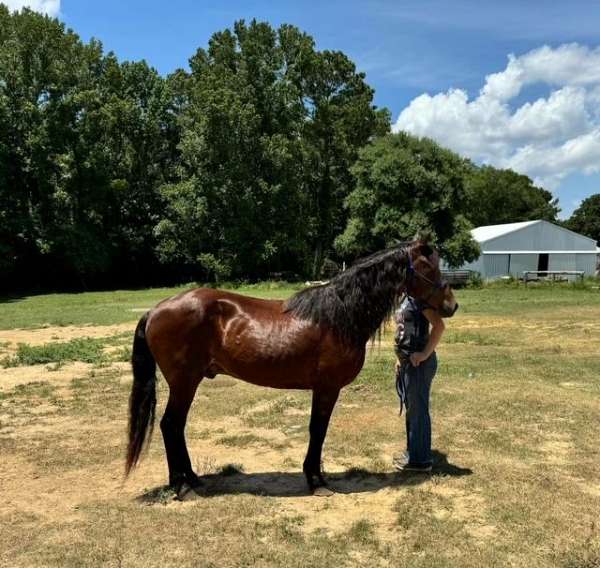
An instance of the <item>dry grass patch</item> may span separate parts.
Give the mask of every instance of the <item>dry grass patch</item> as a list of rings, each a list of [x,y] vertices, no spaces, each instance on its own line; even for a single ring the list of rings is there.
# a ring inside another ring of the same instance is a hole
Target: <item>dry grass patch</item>
[[[262,389],[224,377],[203,381],[191,411],[187,434],[194,466],[204,477],[204,488],[189,502],[176,502],[165,485],[167,470],[159,430],[139,468],[125,484],[122,477],[128,395],[131,381],[127,364],[113,361],[116,353],[124,360],[131,326],[78,327],[76,332],[100,341],[107,365],[73,362],[0,369],[0,478],[4,495],[0,507],[0,563],[4,566],[295,566],[522,567],[588,568],[599,565],[598,530],[600,455],[596,444],[600,436],[600,365],[596,347],[600,342],[600,296],[594,303],[588,293],[570,297],[568,309],[553,309],[565,299],[516,291],[496,299],[487,290],[459,299],[464,308],[448,325],[448,340],[440,349],[440,368],[433,387],[433,422],[436,465],[432,476],[398,475],[391,467],[391,456],[403,448],[404,433],[393,386],[393,360],[389,333],[371,349],[359,380],[344,390],[332,419],[324,453],[324,466],[337,493],[329,499],[309,497],[301,469],[307,442],[310,394]],[[15,340],[34,346],[71,341],[62,327],[0,339],[0,357],[15,355]],[[159,418],[167,398],[164,381],[158,380]]]

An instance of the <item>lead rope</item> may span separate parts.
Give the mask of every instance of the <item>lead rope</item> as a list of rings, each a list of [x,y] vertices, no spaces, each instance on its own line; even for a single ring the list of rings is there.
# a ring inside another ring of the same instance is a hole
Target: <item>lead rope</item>
[[[396,377],[396,390],[400,401],[399,416],[403,415],[403,409],[406,404],[406,394],[405,369],[405,363],[402,363],[399,368]]]
[[[396,374],[396,390],[400,401],[399,416],[403,415],[403,409],[406,404],[406,389],[404,364],[401,364]],[[406,271],[404,292],[399,303],[399,309],[404,302],[408,297],[408,282],[409,276],[413,273],[414,269],[409,254],[408,258],[409,264]]]

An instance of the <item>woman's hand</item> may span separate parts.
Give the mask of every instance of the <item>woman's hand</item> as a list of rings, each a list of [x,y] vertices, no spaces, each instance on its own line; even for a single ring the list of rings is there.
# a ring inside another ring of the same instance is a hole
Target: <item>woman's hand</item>
[[[415,367],[417,367],[424,361],[428,358],[427,354],[424,352],[416,352],[410,355],[410,360],[411,364]]]
[[[399,360],[397,358],[395,365],[395,370],[397,374],[400,370],[401,365]]]

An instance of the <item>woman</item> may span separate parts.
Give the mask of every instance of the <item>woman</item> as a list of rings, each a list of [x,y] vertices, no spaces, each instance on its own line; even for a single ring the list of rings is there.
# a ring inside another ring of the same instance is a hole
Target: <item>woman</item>
[[[431,384],[437,369],[437,358],[435,350],[445,330],[445,325],[438,312],[408,296],[395,314],[397,328],[395,336],[396,368],[396,387],[400,400],[400,412],[404,404],[406,411],[407,450],[403,455],[394,458],[394,466],[400,471],[430,472],[432,468],[431,439],[431,423],[429,411],[429,404]]]

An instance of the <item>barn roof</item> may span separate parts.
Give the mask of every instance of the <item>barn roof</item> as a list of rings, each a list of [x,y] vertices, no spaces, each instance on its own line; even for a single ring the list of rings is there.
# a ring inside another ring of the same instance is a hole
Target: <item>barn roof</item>
[[[471,231],[473,238],[477,241],[481,243],[518,230],[530,225],[541,222],[540,220],[529,221],[512,223],[477,227]]]
[[[472,236],[478,243],[482,244],[508,234],[513,233],[530,226],[537,225],[541,225],[548,226],[559,232],[570,234],[579,239],[588,242],[591,247],[596,247],[596,241],[586,236],[572,231],[562,226],[543,220],[534,220],[530,221],[512,223],[477,227],[471,231]]]

